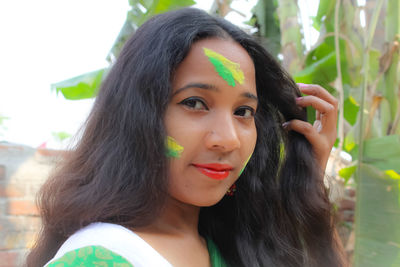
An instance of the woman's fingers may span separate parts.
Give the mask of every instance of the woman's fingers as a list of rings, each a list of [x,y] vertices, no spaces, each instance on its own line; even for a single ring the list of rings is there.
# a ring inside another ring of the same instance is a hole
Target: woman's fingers
[[[326,101],[320,98],[313,96],[309,95],[311,96],[307,96],[299,97],[296,99],[296,103],[300,106],[304,107],[308,106],[312,106],[314,108],[322,114],[326,114],[335,111],[335,107],[333,105]]]
[[[312,106],[316,111],[316,120],[313,125],[307,122],[300,120],[292,120],[284,124],[285,128],[288,130],[293,130],[305,136],[312,146],[317,160],[318,160],[323,170],[325,169],[331,149],[336,139],[337,134],[336,129],[337,117],[338,101],[327,91],[319,85],[314,85],[298,84],[301,92],[307,95],[296,99],[296,103],[301,107]]]
[[[288,122],[284,123],[284,128],[288,130],[292,130],[297,132],[305,136],[305,137],[310,143],[312,145],[315,157],[319,163],[322,170],[326,170],[325,169],[329,156],[333,143],[331,143],[330,138],[328,138],[324,135],[319,132],[318,125],[314,124],[314,126],[307,122],[300,120],[295,119]]]
[[[303,96],[305,97],[300,97],[295,100],[297,104],[302,107],[312,106],[317,111],[317,115],[316,119],[319,121],[321,130],[318,132],[324,131],[325,133],[328,132],[336,131],[337,110],[333,105],[317,97],[313,96]]]
[[[310,84],[306,84],[298,83],[299,88],[302,93],[305,94],[314,96],[322,99],[333,105],[336,109],[338,105],[338,103],[337,99],[330,94],[327,90],[322,87],[318,85]]]
[[[322,145],[319,143],[320,139],[319,133],[317,127],[315,127],[309,123],[304,121],[294,119],[284,125],[287,130],[293,130],[305,136],[308,141],[310,142],[313,147]]]
[[[298,98],[296,101],[299,106],[304,107],[311,106],[316,109],[316,119],[318,120],[314,125],[317,129],[321,129],[317,132],[319,132],[326,135],[330,139],[332,144],[335,142],[337,134],[336,132],[338,111],[337,113],[338,105],[338,101],[325,89],[318,85],[314,85],[298,84],[301,92],[309,95]]]

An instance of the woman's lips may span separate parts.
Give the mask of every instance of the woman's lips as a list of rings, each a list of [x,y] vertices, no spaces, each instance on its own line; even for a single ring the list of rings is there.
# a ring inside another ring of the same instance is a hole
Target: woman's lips
[[[200,172],[209,177],[213,179],[220,180],[224,179],[229,176],[229,172],[234,168],[227,164],[210,163],[212,164],[193,164],[193,166],[197,168]]]

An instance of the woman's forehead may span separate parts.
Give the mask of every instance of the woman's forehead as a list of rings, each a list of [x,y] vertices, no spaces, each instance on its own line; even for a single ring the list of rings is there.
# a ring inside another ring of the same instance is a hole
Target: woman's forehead
[[[233,87],[240,85],[255,88],[255,73],[254,64],[251,58],[245,49],[237,43],[233,41],[219,38],[214,38],[210,39],[204,39],[194,43],[186,57],[178,67],[178,73],[184,76],[193,76],[194,73],[203,73],[206,68],[210,75],[217,75],[223,78],[227,84]]]
[[[187,56],[197,57],[197,59],[208,60],[212,57],[223,57],[228,60],[235,63],[240,65],[241,68],[255,68],[252,60],[245,49],[241,45],[234,41],[229,39],[213,38],[209,38],[198,41],[193,44]]]

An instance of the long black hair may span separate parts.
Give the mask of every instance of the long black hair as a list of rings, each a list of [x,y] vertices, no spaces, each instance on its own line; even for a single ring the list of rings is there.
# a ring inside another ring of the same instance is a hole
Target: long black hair
[[[165,141],[166,135],[163,119],[171,94],[171,80],[177,67],[188,53],[193,43],[204,38],[217,38],[230,39],[240,44],[248,53],[254,62],[259,103],[255,118],[257,131],[257,143],[252,157],[237,183],[237,191],[233,197],[226,196],[216,205],[200,209],[199,232],[215,242],[229,266],[343,266],[339,242],[334,236],[335,232],[331,216],[331,207],[324,188],[320,171],[313,155],[311,146],[304,136],[294,132],[287,132],[281,126],[283,122],[293,119],[306,120],[305,110],[297,107],[294,99],[301,94],[293,81],[266,50],[251,37],[227,21],[210,16],[206,12],[190,8],[157,15],[142,25],[125,45],[102,85],[86,124],[81,140],[42,188],[39,195],[39,204],[43,221],[42,229],[37,242],[27,259],[28,266],[41,266],[51,259],[64,241],[77,230],[93,222],[112,222],[131,228],[136,228],[150,224],[162,210],[167,192],[168,180],[168,160],[165,156]]]

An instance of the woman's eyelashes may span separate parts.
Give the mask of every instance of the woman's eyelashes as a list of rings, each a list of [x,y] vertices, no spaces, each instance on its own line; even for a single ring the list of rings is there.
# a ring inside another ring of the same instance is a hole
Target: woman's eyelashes
[[[208,111],[209,109],[207,105],[206,106],[205,101],[198,97],[190,97],[185,99],[178,103],[179,105],[183,105],[187,108],[192,110],[205,111],[203,110]],[[253,118],[255,114],[255,109],[249,106],[241,106],[235,110],[234,113],[235,116],[244,117],[242,118],[248,119]]]
[[[204,101],[199,98],[195,97],[190,97],[185,99],[178,104],[183,105],[190,109],[197,110],[209,110]]]
[[[240,116],[247,119],[253,118],[255,114],[255,110],[251,107],[247,106],[242,106],[235,110],[234,115]]]

